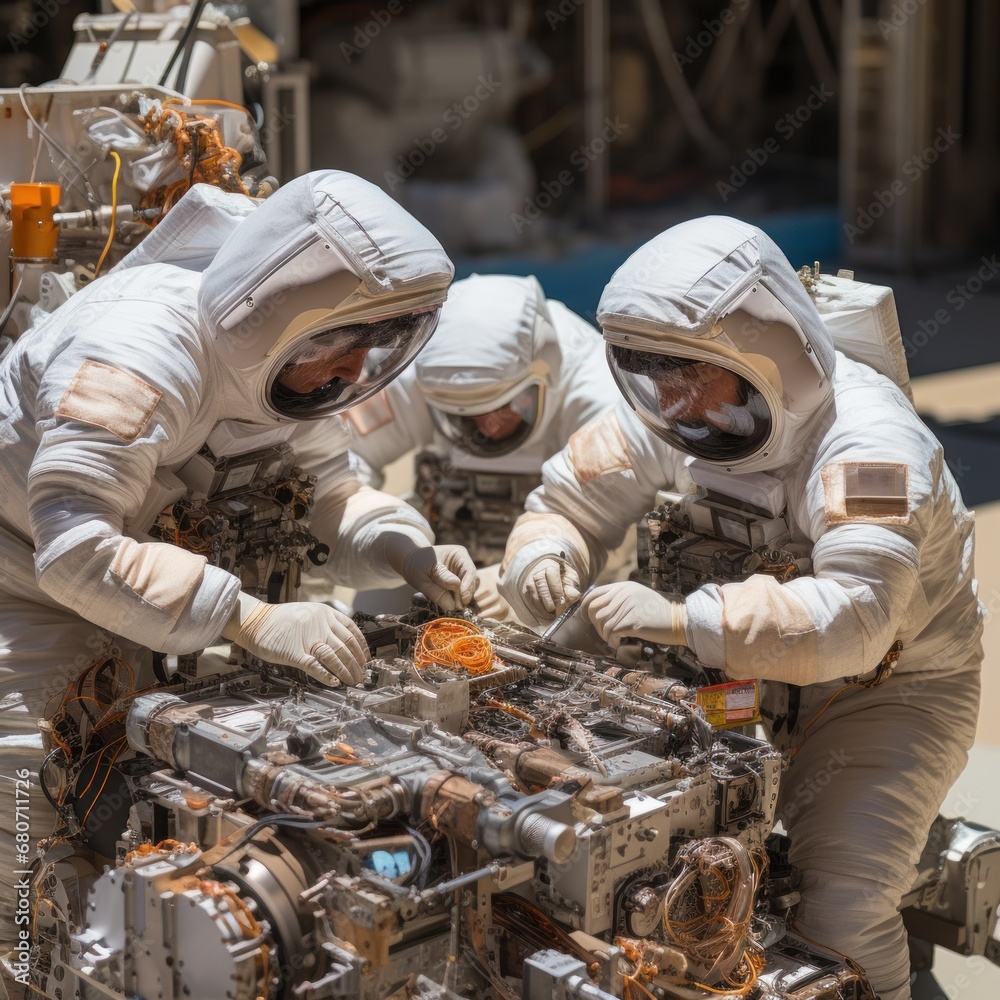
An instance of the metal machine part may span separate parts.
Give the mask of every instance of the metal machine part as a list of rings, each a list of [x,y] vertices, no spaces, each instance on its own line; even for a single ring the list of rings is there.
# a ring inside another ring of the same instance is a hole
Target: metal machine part
[[[860,997],[851,980],[852,970],[804,944],[787,945],[785,926],[790,898],[787,867],[770,837],[782,760],[769,744],[738,733],[712,731],[683,682],[625,669],[613,661],[572,650],[513,626],[479,623],[492,644],[493,664],[478,674],[414,661],[418,641],[432,614],[418,610],[406,617],[359,618],[373,657],[363,686],[329,690],[293,682],[275,668],[181,681],[126,700],[124,773],[127,816],[111,858],[69,834],[51,845],[37,866],[33,988],[54,1000],[135,995],[171,998],[312,998],[631,997],[636,983],[657,997],[709,995],[696,978],[707,973],[672,935],[665,915],[733,900],[727,943],[733,959],[707,986],[754,976],[769,997]],[[701,884],[689,858],[710,855],[723,885],[681,893],[678,878]],[[773,852],[769,876],[762,865],[766,844]],[[766,964],[758,971],[748,957],[760,954]]]
[[[242,454],[218,459],[207,445],[175,474],[159,471],[154,486],[131,527],[138,533],[205,555],[209,562],[240,577],[243,591],[270,603],[295,601],[304,568],[325,564],[331,549],[309,532],[307,524],[313,501],[315,477],[306,475],[296,465],[289,445],[281,442]],[[192,676],[205,671],[198,666],[200,653],[178,657],[177,669]],[[242,665],[255,665],[250,655],[238,650]]]
[[[685,596],[709,581],[721,583],[742,580],[755,573],[768,573],[783,582],[809,571],[809,560],[793,549],[784,513],[784,484],[763,473],[729,478],[728,482],[716,472],[695,462],[689,466],[696,487],[688,494],[659,493],[657,507],[646,515],[639,528],[637,579],[656,590]]]
[[[588,977],[586,965],[579,958],[552,950],[537,953],[524,962],[524,1000],[603,1000],[612,1000],[611,995],[594,985]]]
[[[8,280],[0,284],[0,332],[13,339],[70,298],[97,275],[104,274],[139,243],[194,182],[201,181],[230,192],[263,196],[270,192],[273,178],[268,179],[257,126],[244,109],[207,102],[196,104],[163,86],[110,84],[89,81],[80,85],[66,84],[0,91],[0,125],[5,148],[4,169],[0,171],[0,209],[6,224],[0,227],[0,250],[10,258]],[[99,43],[88,46],[92,55]],[[115,63],[124,73],[125,63]]]
[[[181,494],[165,505],[147,531],[151,536],[206,555],[212,563],[241,577],[243,590],[271,603],[295,600],[302,567],[306,561],[321,566],[329,556],[329,546],[320,543],[308,530],[307,519],[312,504],[315,476],[306,476],[295,464],[294,456],[287,444],[280,444],[229,458],[216,458],[206,446],[177,473],[175,491]]]
[[[457,468],[445,457],[434,451],[421,451],[415,458],[416,479],[414,503],[430,524],[439,543],[465,545],[479,567],[497,564],[503,559],[507,538],[514,523],[523,512],[528,494],[541,485],[541,474],[489,471]]]
[[[997,927],[997,900],[1000,896],[1000,832],[962,819],[948,819],[939,816],[934,825],[918,867],[918,876],[911,891],[903,900],[903,918],[911,938],[944,947],[963,955],[982,955],[1000,965],[1000,939]]]

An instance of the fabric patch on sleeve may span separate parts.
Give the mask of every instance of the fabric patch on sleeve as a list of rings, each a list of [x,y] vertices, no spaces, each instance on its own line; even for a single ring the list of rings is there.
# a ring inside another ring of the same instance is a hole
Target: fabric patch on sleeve
[[[395,421],[395,415],[386,391],[383,390],[368,399],[350,408],[344,415],[354,431],[360,436],[365,436]]]
[[[616,413],[611,410],[603,416],[584,425],[571,436],[568,443],[569,455],[576,479],[581,485],[600,476],[631,470],[632,464],[627,443]]]
[[[908,484],[908,468],[905,464],[882,462],[862,462],[858,463],[835,463],[825,466],[822,471],[826,520],[827,526],[851,523],[864,523],[906,525],[910,522]]]
[[[163,394],[131,373],[103,363],[87,360],[81,366],[64,393],[56,410],[56,416],[104,428],[123,441],[130,442],[136,439],[148,421]]]
[[[722,620],[725,641],[726,671],[731,677],[775,679],[799,685],[814,683],[818,677],[819,653],[817,628],[809,609],[793,590],[780,584],[773,577],[757,574],[742,582],[725,585],[721,591],[723,599]]]
[[[206,557],[192,553],[171,544],[151,542],[142,543],[124,537],[109,568],[110,574],[122,582],[142,600],[167,614],[175,622],[200,584],[207,561]]]

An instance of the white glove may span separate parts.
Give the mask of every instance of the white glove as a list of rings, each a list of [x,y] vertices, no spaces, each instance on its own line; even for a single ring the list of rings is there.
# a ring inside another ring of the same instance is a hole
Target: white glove
[[[580,596],[580,582],[576,570],[569,564],[555,557],[547,557],[538,561],[531,569],[524,587],[526,602],[534,613],[541,619],[553,618],[566,607],[578,600]]]
[[[629,581],[609,584],[591,589],[581,607],[581,613],[592,622],[605,642],[613,648],[618,648],[623,638],[632,637],[664,645],[686,645],[686,607],[683,603],[673,602],[650,588],[636,582]]]
[[[223,631],[223,636],[265,661],[290,666],[300,670],[328,686],[341,684],[356,685],[361,683],[370,656],[363,635],[349,617],[322,603],[300,602],[284,604],[268,604],[241,592],[237,607]]]
[[[478,585],[474,596],[479,615],[499,621],[503,621],[512,615],[512,609],[505,599],[498,592],[498,581],[500,569],[500,564],[498,563],[478,570]]]
[[[389,566],[416,590],[422,593],[441,608],[448,611],[463,609],[472,601],[476,588],[477,572],[472,558],[464,547],[455,545],[418,546],[409,536],[390,531],[384,535],[384,553]]]

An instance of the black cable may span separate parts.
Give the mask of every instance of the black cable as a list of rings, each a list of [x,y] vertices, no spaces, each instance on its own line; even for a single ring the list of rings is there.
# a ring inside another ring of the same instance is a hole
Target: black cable
[[[425,836],[415,828],[407,826],[406,831],[412,838],[417,855],[418,864],[413,879],[420,888],[424,888],[427,877],[429,873],[432,861],[432,849]]]
[[[286,826],[310,829],[318,828],[326,824],[328,820],[322,819],[310,820],[294,814],[275,814],[260,819],[244,829],[244,838],[246,839],[253,836],[262,829],[268,826]]]
[[[175,90],[180,93],[184,93],[192,55],[196,39],[193,31],[185,46],[178,71],[174,86]]]
[[[207,0],[197,0],[192,7],[188,21],[168,62],[158,82],[158,86],[164,87],[177,59],[184,49],[198,22]],[[180,90],[175,85],[174,90]]]
[[[327,819],[308,820],[303,817],[292,814],[275,814],[263,818],[242,829],[239,841],[231,847],[229,851],[213,862],[213,866],[219,864],[237,850],[241,848],[261,830],[268,826],[286,826],[304,829],[315,829],[328,824]]]
[[[61,818],[63,805],[54,799],[49,790],[45,778],[45,774],[47,767],[52,759],[57,754],[61,754],[65,757],[65,752],[61,747],[57,747],[46,755],[41,764],[38,771],[39,785],[46,799]]]

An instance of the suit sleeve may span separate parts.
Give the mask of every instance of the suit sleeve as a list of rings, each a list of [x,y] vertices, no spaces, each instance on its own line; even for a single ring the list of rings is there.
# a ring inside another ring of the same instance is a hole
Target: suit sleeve
[[[844,449],[827,449],[798,495],[789,494],[789,506],[814,542],[812,554],[813,575],[779,584],[769,576],[755,575],[743,582],[704,586],[687,598],[688,638],[699,658],[709,665],[726,669],[732,676],[779,680],[798,685],[824,682],[871,671],[887,653],[914,606],[920,606],[922,560],[932,534],[930,526],[941,503],[951,509],[947,477],[934,474],[935,459],[921,429],[897,419],[892,425],[894,438],[891,446],[869,431],[860,442]],[[863,476],[887,476],[897,483],[877,507],[866,509],[865,495],[876,491],[857,486]],[[860,495],[852,501],[852,488]]]
[[[682,455],[652,436],[637,420],[623,401],[573,434],[567,446],[543,465],[543,485],[526,500],[526,513],[519,518],[509,538],[502,567],[501,592],[519,616],[530,613],[521,596],[535,566],[543,559],[554,557],[572,565],[584,585],[595,578],[603,567],[608,551],[620,545],[629,527],[654,506],[656,493],[686,479]]]
[[[145,337],[116,352],[82,339],[55,359],[39,386],[37,415],[40,443],[28,473],[28,515],[35,547],[35,571],[40,589],[55,600],[95,624],[154,649],[182,654],[207,646],[220,634],[241,589],[237,577],[208,564],[206,558],[165,543],[140,542],[124,534],[125,521],[138,513],[168,444],[182,438],[208,387],[197,357],[178,348],[174,323],[148,309],[141,321],[146,324],[163,323],[162,337]],[[145,343],[172,344],[171,349],[144,350]]]
[[[433,544],[433,533],[422,515],[404,501],[366,485],[357,473],[354,457],[346,451],[346,435],[338,440],[331,431],[329,435],[330,452],[319,456],[312,447],[300,454],[295,438],[296,451],[306,472],[317,476],[310,530],[331,548],[331,555],[322,570],[333,584],[362,589],[397,586],[403,582],[391,567],[385,554],[384,537],[387,532],[406,535],[418,546]]]

